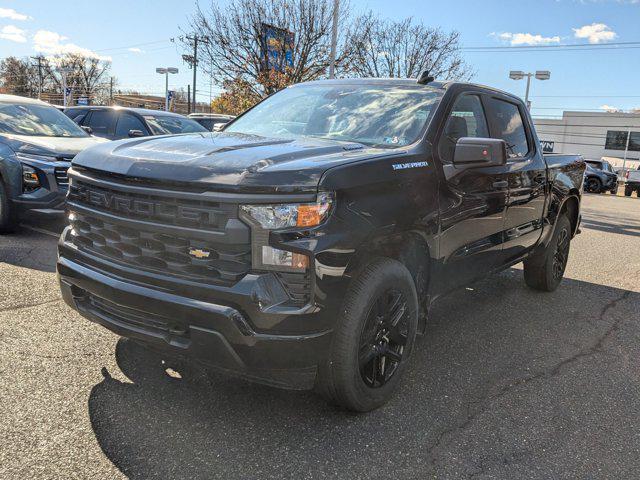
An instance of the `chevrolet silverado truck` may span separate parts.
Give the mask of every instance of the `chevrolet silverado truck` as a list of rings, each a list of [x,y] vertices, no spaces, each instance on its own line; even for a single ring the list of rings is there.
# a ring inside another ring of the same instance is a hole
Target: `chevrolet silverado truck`
[[[89,135],[55,107],[41,101],[13,95],[0,95],[0,233],[12,231],[17,225],[20,216],[34,210],[49,213],[63,213],[68,184],[67,173],[72,158],[83,149],[104,141]]]
[[[444,294],[524,260],[524,279],[532,289],[554,291],[563,277],[573,236],[578,232],[584,164],[581,156],[543,154],[528,111],[520,98],[491,88],[465,83],[443,83],[422,77],[419,81],[403,79],[358,79],[317,81],[290,86],[269,97],[228,124],[222,132],[125,140],[97,146],[77,155],[69,172],[68,226],[60,238],[57,271],[64,300],[85,317],[121,335],[254,381],[291,389],[315,389],[333,403],[357,412],[378,408],[391,397],[409,363],[417,333],[426,333],[429,306]]]

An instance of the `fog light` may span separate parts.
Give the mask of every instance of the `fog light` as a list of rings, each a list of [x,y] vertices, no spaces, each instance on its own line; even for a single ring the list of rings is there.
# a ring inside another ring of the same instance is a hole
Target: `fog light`
[[[262,246],[262,264],[267,265],[286,267],[298,269],[306,269],[309,265],[309,257],[305,255],[293,252],[273,248],[269,246]]]

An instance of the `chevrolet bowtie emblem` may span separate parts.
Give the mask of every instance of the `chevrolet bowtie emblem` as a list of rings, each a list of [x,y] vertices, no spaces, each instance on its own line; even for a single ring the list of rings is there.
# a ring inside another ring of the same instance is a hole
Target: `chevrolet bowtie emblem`
[[[211,252],[205,250],[193,248],[189,248],[189,255],[199,259],[206,258],[210,256]]]

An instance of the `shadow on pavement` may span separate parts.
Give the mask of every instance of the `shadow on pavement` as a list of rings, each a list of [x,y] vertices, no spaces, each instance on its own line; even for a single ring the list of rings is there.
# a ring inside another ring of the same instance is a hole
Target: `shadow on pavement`
[[[612,394],[612,403],[626,395],[612,388],[601,395],[596,382],[600,375],[618,375],[592,368],[586,385],[569,374],[592,358],[608,358],[606,352],[622,325],[615,313],[621,302],[633,302],[636,312],[640,306],[640,294],[606,286],[566,279],[555,294],[542,294],[526,289],[519,270],[512,269],[442,299],[433,309],[427,334],[419,340],[401,390],[390,404],[369,414],[355,415],[329,406],[311,393],[283,391],[209,373],[169,361],[163,365],[161,356],[131,341],[120,338],[116,351],[117,364],[132,383],[118,381],[103,368],[104,380],[92,389],[88,404],[91,421],[97,440],[107,457],[129,478],[300,478],[330,476],[345,478],[423,478],[427,472],[439,472],[445,477],[463,477],[480,471],[497,473],[508,466],[534,464],[537,472],[544,472],[547,456],[567,455],[548,462],[568,462],[552,472],[588,473],[607,452],[607,439],[601,428],[593,448],[583,447],[583,457],[594,459],[578,466],[572,451],[589,433],[583,433],[563,415],[577,407],[566,403],[574,396],[595,409],[595,413],[583,405],[573,415],[594,430],[609,417],[597,414],[604,396]],[[621,389],[638,388],[633,379],[615,378]],[[183,376],[174,379],[164,372],[169,365]],[[616,436],[625,435],[624,428],[609,433]],[[547,382],[562,382],[550,390]],[[595,362],[605,369],[608,360]],[[591,400],[591,388],[598,392]]]

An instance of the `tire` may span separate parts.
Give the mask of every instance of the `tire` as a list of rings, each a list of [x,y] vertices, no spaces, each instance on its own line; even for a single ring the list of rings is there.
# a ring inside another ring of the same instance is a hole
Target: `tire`
[[[616,188],[610,190],[610,194],[615,195],[617,195],[618,187],[614,187]]]
[[[628,197],[632,196],[633,190],[629,188],[625,188],[624,195]]]
[[[17,227],[18,221],[16,212],[10,203],[7,190],[3,182],[0,179],[0,233],[12,233]]]
[[[585,183],[585,191],[589,192],[590,193],[601,193],[602,187],[602,183],[598,178],[594,177],[588,177]]]
[[[406,368],[415,341],[418,319],[418,300],[413,277],[402,263],[388,258],[377,258],[368,264],[351,283],[344,300],[340,316],[336,325],[328,358],[319,368],[315,390],[331,403],[356,412],[367,412],[382,406],[391,398]]]
[[[553,236],[548,245],[546,250],[524,260],[524,276],[526,284],[533,289],[548,292],[552,292],[557,289],[562,280],[566,267],[570,250],[571,232],[571,223],[566,215],[563,214],[558,218]]]

